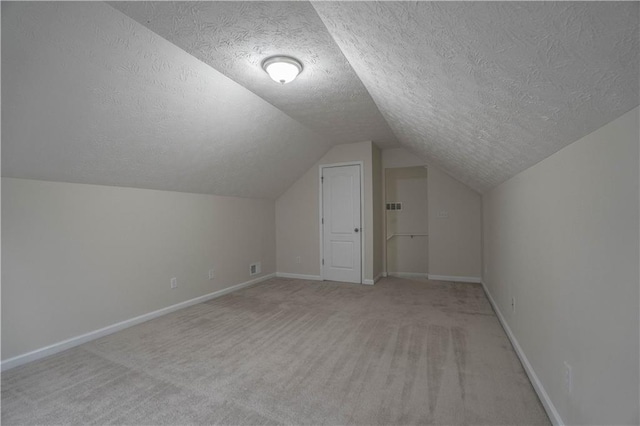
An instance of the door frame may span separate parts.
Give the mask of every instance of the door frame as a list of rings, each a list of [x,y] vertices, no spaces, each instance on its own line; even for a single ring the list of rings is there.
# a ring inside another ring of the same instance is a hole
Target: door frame
[[[359,166],[360,180],[360,219],[361,221],[360,228],[361,273],[360,284],[363,284],[365,273],[365,256],[364,233],[366,232],[364,224],[364,178],[363,174],[364,168],[364,161],[354,161],[352,162],[344,162],[328,164],[323,164],[319,165],[318,185],[319,191],[319,216],[318,220],[320,241],[320,255],[319,259],[320,271],[320,280],[324,282],[324,270],[322,261],[324,253],[324,246],[323,225],[322,221],[323,215],[323,186],[322,177],[324,169],[345,166]]]

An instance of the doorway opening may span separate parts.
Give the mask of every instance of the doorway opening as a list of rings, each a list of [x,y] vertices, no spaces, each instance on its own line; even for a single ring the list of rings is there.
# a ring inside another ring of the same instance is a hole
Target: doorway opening
[[[385,169],[385,194],[386,266],[387,275],[408,278],[428,278],[428,221],[427,198],[427,169],[421,165],[417,167],[389,168]]]

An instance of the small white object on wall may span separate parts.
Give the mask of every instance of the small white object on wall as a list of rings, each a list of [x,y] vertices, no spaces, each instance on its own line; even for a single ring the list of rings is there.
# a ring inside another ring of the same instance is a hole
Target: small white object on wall
[[[250,265],[250,275],[252,276],[261,273],[261,262],[257,262]]]

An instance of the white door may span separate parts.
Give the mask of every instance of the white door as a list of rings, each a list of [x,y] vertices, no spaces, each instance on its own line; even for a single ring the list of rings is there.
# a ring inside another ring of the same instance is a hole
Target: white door
[[[362,244],[361,219],[360,165],[350,165],[348,166],[327,167],[322,169],[322,214],[321,223],[323,235],[323,279],[327,280],[360,283],[361,279],[361,248]]]

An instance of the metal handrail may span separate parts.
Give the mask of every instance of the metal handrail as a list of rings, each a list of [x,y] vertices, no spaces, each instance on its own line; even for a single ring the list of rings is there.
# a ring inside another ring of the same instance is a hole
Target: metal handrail
[[[424,233],[395,233],[388,236],[386,237],[387,241],[396,236],[409,236],[412,238],[415,236],[428,236],[428,234]]]

